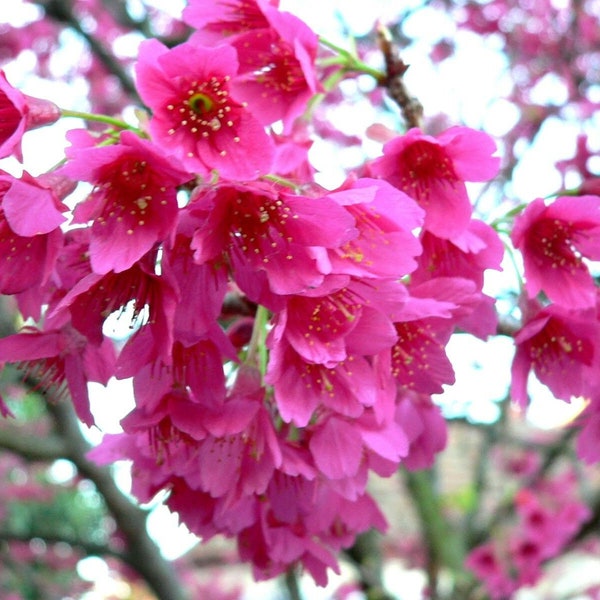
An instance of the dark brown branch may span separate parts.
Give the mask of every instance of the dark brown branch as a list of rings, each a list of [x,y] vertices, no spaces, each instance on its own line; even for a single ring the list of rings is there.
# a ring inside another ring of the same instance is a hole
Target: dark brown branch
[[[141,103],[132,78],[122,65],[111,52],[99,39],[90,33],[84,30],[80,22],[73,13],[71,0],[32,0],[32,2],[42,7],[48,17],[71,28],[79,34],[87,43],[91,51],[98,59],[103,64],[105,68],[117,78],[125,92],[131,96],[133,102]]]
[[[64,439],[67,449],[67,458],[73,462],[81,474],[93,482],[115,520],[119,530],[127,542],[127,549],[124,556],[128,564],[138,572],[161,600],[185,600],[186,596],[181,583],[168,562],[162,556],[159,549],[148,534],[146,528],[147,512],[132,503],[117,486],[108,468],[96,465],[87,459],[86,454],[92,448],[82,435],[77,418],[70,404],[66,402],[48,403],[48,409],[54,419],[58,434]]]
[[[380,24],[377,30],[377,36],[379,47],[384,57],[386,66],[386,77],[383,83],[392,99],[397,103],[401,110],[404,119],[408,128],[418,127],[422,128],[423,107],[417,98],[411,96],[408,91],[403,78],[409,66],[400,58],[397,48],[394,44],[389,31],[386,27]]]

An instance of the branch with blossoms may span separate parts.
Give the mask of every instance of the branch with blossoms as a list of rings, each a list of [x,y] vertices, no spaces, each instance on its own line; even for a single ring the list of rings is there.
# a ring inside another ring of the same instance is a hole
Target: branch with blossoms
[[[71,459],[99,488],[116,516],[130,513],[102,466],[124,458],[132,463],[132,492],[143,504],[166,492],[166,505],[203,541],[220,534],[233,539],[258,580],[286,576],[292,595],[299,595],[293,574],[300,569],[325,586],[342,553],[355,558],[366,593],[382,593],[379,564],[369,573],[361,543],[372,529],[386,530],[386,519],[367,486],[370,474],[391,478],[401,467],[421,525],[430,598],[443,597],[442,574],[451,572],[455,594],[476,594],[476,577],[494,598],[505,598],[541,579],[543,566],[560,554],[592,515],[579,498],[577,477],[569,470],[521,481],[521,489],[511,493],[501,520],[484,514],[480,489],[469,515],[487,518],[484,530],[502,530],[496,541],[467,538],[446,514],[432,468],[448,439],[447,421],[437,399],[456,378],[447,345],[460,334],[486,341],[499,334],[514,340],[509,400],[523,411],[529,406],[532,374],[559,400],[588,399],[577,423],[575,449],[583,463],[598,461],[598,342],[597,287],[588,263],[600,258],[600,197],[587,190],[519,203],[488,223],[474,209],[470,186],[493,181],[502,166],[495,141],[487,133],[463,126],[431,127],[405,86],[406,64],[381,26],[378,53],[385,67],[372,66],[363,55],[329,42],[275,1],[203,2],[190,0],[183,12],[183,29],[191,34],[171,47],[152,36],[141,43],[135,57],[135,88],[125,85],[127,64],[121,71],[125,95],[119,110],[141,98],[133,119],[111,110],[95,112],[107,99],[100,94],[87,113],[22,94],[3,73],[0,79],[0,158],[25,159],[21,144],[32,129],[48,126],[63,118],[81,117],[89,127],[70,130],[56,169],[41,175],[0,171],[0,293],[13,296],[25,323],[19,332],[0,338],[0,363],[15,363],[54,400],[48,407]],[[407,127],[378,133],[384,144],[336,186],[323,187],[310,153],[318,137],[349,140],[328,123],[327,113],[344,100],[340,83],[367,75],[398,104]],[[88,457],[76,424],[95,425],[87,383],[107,384],[113,378],[133,381],[135,407]],[[504,267],[505,248],[514,260],[517,282],[506,314],[498,315],[499,302],[485,291],[485,278]],[[136,511],[118,521],[135,556],[147,564],[156,552],[147,542],[144,517]],[[100,58],[106,47],[72,21],[79,3],[44,3],[50,12],[79,31]],[[175,589],[177,584],[160,561],[153,575]],[[111,335],[108,322],[124,324],[125,334]],[[562,507],[556,501],[558,489],[568,498]],[[475,483],[485,484],[481,461]],[[96,11],[98,36],[105,13]],[[120,27],[138,27],[113,15]]]

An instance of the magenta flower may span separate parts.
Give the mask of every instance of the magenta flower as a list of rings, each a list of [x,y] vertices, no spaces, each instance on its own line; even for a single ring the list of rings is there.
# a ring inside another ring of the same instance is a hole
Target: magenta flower
[[[592,368],[598,357],[598,345],[600,338],[598,323],[590,316],[589,311],[568,311],[557,304],[535,310],[533,304],[534,311],[514,338],[516,350],[512,365],[511,397],[524,408],[528,403],[527,378],[532,369],[538,379],[549,388],[556,398],[568,401],[574,396],[585,394],[598,380],[598,373]]]
[[[448,435],[446,422],[438,406],[434,404],[429,395],[416,393],[399,389],[395,419],[408,437],[409,445],[408,455],[403,458],[402,463],[408,470],[418,470],[431,467],[437,454],[445,448]]]
[[[511,236],[515,247],[522,251],[526,279],[525,286],[529,297],[534,298],[541,290],[554,302],[569,308],[582,308],[596,305],[596,286],[582,257],[594,260],[600,259],[600,196],[580,196],[578,197],[559,197],[547,207],[541,198],[534,200],[515,221]]]
[[[498,235],[490,226],[479,220],[472,219],[463,233],[450,240],[441,238],[427,231],[422,232],[421,240],[423,251],[421,255],[417,257],[418,267],[411,275],[411,282],[418,283],[438,277],[457,277],[469,279],[474,282],[480,291],[483,285],[485,270],[490,269],[501,271],[501,264],[504,254],[504,247]]]
[[[240,185],[228,184],[205,190],[200,188],[190,204],[190,211],[202,222],[194,235],[192,244],[197,262],[201,264],[211,260],[220,260],[224,252],[233,269],[238,284],[243,287],[240,275],[246,274],[243,281],[252,280],[257,272],[265,272],[271,291],[277,294],[299,293],[320,285],[330,267],[324,249],[340,246],[355,236],[354,220],[347,210],[328,197],[310,198],[279,192],[270,186],[258,184]],[[243,289],[253,300],[259,301],[247,288]]]
[[[232,94],[231,79],[237,75],[238,63],[235,49],[225,45],[214,48],[202,47],[189,42],[169,50],[155,39],[142,42],[136,67],[138,91],[153,113],[149,126],[152,137],[168,151],[178,157],[187,169],[206,175],[215,168],[223,178],[243,180],[254,179],[260,174],[270,170],[274,154],[273,143],[262,126],[240,99]]]
[[[252,30],[268,28],[269,24],[261,7],[269,5],[278,6],[278,0],[218,0],[208,3],[203,0],[190,0],[183,12],[183,21],[196,29],[194,36],[207,45],[212,45],[223,40]]]
[[[71,136],[72,145],[66,152],[69,162],[61,171],[74,179],[92,182],[95,187],[89,196],[74,209],[74,223],[86,223],[93,220],[89,250],[92,269],[97,273],[104,274],[110,271],[121,272],[129,268],[157,243],[162,241],[170,235],[175,226],[177,215],[176,187],[190,179],[190,175],[177,166],[174,162],[163,157],[151,143],[126,130],[121,133],[120,143],[111,146],[89,147],[86,138]]]
[[[48,323],[62,322],[70,316],[73,327],[83,334],[92,345],[100,345],[104,338],[102,328],[105,319],[112,313],[132,303],[131,329],[138,319],[146,321],[139,331],[128,341],[120,356],[120,360],[124,360],[123,355],[131,345],[137,344],[135,353],[138,369],[145,364],[163,356],[168,363],[173,341],[172,324],[177,298],[175,290],[167,279],[154,274],[155,256],[149,256],[142,262],[138,262],[129,269],[120,273],[109,273],[105,275],[91,273],[79,281],[60,301],[48,316]]]
[[[59,399],[68,391],[78,416],[89,427],[95,422],[90,410],[87,383],[93,381],[105,385],[113,374],[116,357],[112,342],[108,341],[98,346],[87,345],[85,338],[69,325],[58,329],[43,331],[27,327],[19,333],[0,339],[0,362],[19,362],[24,369],[39,382],[41,389],[53,389]]]
[[[22,162],[21,141],[24,133],[29,130],[54,123],[61,117],[60,109],[52,102],[27,96],[11,86],[2,70],[0,70],[0,158],[4,158],[14,154]]]
[[[268,28],[250,31],[235,38],[231,43],[238,51],[238,56],[240,61],[239,76],[232,84],[232,88],[241,99],[247,102],[260,121],[266,125],[282,119],[286,131],[291,130],[294,120],[304,112],[311,97],[321,89],[316,77],[315,64],[318,46],[318,36],[302,21],[294,15],[271,8],[264,8],[264,14],[268,22]]]
[[[62,212],[67,210],[60,200],[58,195],[71,190],[70,186],[63,187],[64,180],[60,178],[56,181],[42,178],[36,179],[24,172],[20,180],[6,173],[0,172],[0,293],[9,294],[16,294],[45,284],[50,276],[61,247],[63,235],[59,226],[67,219]],[[55,191],[53,184],[57,186]]]
[[[267,376],[267,382],[273,386],[276,404],[282,419],[299,427],[306,427],[317,409],[325,407],[329,410],[355,419],[362,414],[365,406],[372,406],[383,391],[379,389],[377,376],[373,368],[363,356],[351,355],[333,367],[308,362],[295,351],[284,338],[276,343],[272,341],[273,347],[271,351]]]
[[[424,213],[412,198],[383,181],[367,178],[361,178],[349,182],[340,189],[327,195],[336,200],[354,217],[358,235],[330,253],[334,272],[347,274],[357,277],[401,277],[413,271],[416,266],[415,258],[421,251],[421,246],[413,231],[422,225]]]
[[[459,235],[468,227],[472,211],[464,181],[486,181],[496,176],[500,160],[492,155],[496,149],[495,143],[488,135],[465,127],[452,127],[436,137],[423,134],[420,130],[415,128],[385,144],[382,157],[375,160],[371,167],[373,173],[385,179],[415,199],[425,211],[424,228],[440,238],[451,239]]]
[[[397,282],[384,280],[371,285],[352,280],[347,286],[322,296],[289,296],[285,309],[278,316],[273,335],[280,335],[279,331],[284,330],[284,335],[296,352],[308,362],[322,364],[328,367],[332,367],[352,354],[374,355],[391,346],[396,342],[397,336],[392,320],[393,310],[399,311],[405,299],[405,288]]]

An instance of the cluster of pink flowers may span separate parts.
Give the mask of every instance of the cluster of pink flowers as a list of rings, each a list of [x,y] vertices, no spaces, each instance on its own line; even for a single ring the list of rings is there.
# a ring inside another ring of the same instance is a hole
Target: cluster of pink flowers
[[[600,260],[600,197],[591,195],[577,196],[560,196],[549,202],[539,198],[530,203],[516,219],[511,236],[514,246],[522,253],[524,268],[524,293],[521,299],[522,326],[515,336],[516,351],[513,362],[511,392],[513,400],[525,407],[528,403],[528,376],[532,372],[548,387],[555,397],[569,402],[573,397],[583,397],[590,400],[579,421],[582,426],[577,448],[579,456],[587,462],[596,462],[600,457],[600,445],[598,441],[600,365],[600,314],[598,310],[598,288],[590,270],[590,262]]]
[[[534,486],[520,489],[514,498],[516,521],[491,541],[486,542],[473,549],[466,560],[466,566],[482,581],[493,600],[512,598],[514,593],[522,587],[534,585],[542,575],[542,567],[549,560],[556,557],[571,540],[580,527],[591,515],[589,508],[578,498],[576,492],[577,482],[572,471],[540,481]]]
[[[269,2],[240,1],[231,3],[190,2],[183,19],[196,30],[187,42],[169,49],[153,39],[142,44],[136,68],[138,92],[151,111],[146,131],[70,131],[65,166],[48,176],[0,176],[0,293],[15,295],[23,315],[40,323],[0,341],[0,362],[19,362],[46,385],[69,392],[81,421],[93,425],[86,383],[133,378],[136,407],[122,422],[124,433],[108,436],[92,455],[102,463],[124,458],[133,461],[133,492],[144,502],[168,489],[167,503],[190,529],[204,539],[220,533],[237,538],[241,557],[252,563],[257,578],[271,577],[299,563],[324,585],[328,568],[337,569],[336,553],[370,527],[385,528],[385,519],[366,489],[369,472],[390,476],[401,463],[412,470],[427,467],[446,442],[445,421],[431,398],[455,378],[444,348],[456,327],[484,338],[497,330],[493,299],[481,293],[485,269],[499,269],[504,248],[492,229],[474,218],[464,181],[486,181],[499,169],[490,137],[459,126],[432,137],[415,128],[391,140],[363,176],[352,175],[336,190],[324,190],[306,177],[312,170],[304,141],[297,142],[293,128],[319,86],[317,37],[302,21]],[[21,115],[0,142],[16,152],[32,103],[3,81],[0,110]],[[108,315],[133,310],[132,334],[118,350],[102,328]],[[88,182],[92,189],[75,207],[67,229],[68,208],[63,202],[77,182]]]

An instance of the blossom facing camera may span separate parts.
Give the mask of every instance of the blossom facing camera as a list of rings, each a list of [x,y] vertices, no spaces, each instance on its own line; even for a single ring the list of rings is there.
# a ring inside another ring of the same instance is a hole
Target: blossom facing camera
[[[169,49],[156,40],[149,40],[141,44],[136,71],[139,94],[153,112],[149,127],[153,140],[181,160],[185,168],[206,175],[216,169],[223,178],[234,180],[249,180],[269,171],[274,155],[274,144],[246,104],[232,95],[231,82],[239,70],[236,50],[229,46],[210,48],[188,43]]]

